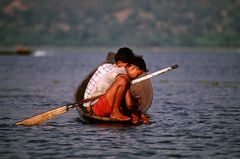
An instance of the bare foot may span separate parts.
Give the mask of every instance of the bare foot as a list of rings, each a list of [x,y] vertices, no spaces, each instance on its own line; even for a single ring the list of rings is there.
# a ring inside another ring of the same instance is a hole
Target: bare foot
[[[121,121],[127,121],[131,120],[131,118],[120,113],[116,114],[112,114],[111,113],[110,118],[115,119]]]
[[[139,124],[139,116],[135,114],[132,113],[132,124],[137,125]]]
[[[147,115],[141,114],[141,119],[143,124],[148,124],[149,122],[149,117],[145,116]]]

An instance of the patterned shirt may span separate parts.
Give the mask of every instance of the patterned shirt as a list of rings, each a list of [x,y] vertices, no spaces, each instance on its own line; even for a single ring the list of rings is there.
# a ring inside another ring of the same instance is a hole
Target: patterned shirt
[[[97,70],[89,81],[84,94],[84,99],[92,97],[93,91],[93,89],[97,82],[98,81],[108,72],[109,72],[115,68],[116,68],[118,67],[114,64],[107,63],[105,64],[104,64],[100,66],[99,66]],[[83,104],[83,106],[88,107],[90,104],[90,102],[87,102]]]
[[[100,80],[97,81],[95,85],[92,89],[92,96],[97,96],[106,92],[106,90],[110,88],[110,87],[113,83],[114,82],[116,77],[121,74],[127,74],[127,72],[125,68],[123,67],[119,67],[121,68],[115,68],[108,72],[104,75],[103,76]],[[91,100],[90,105],[96,104],[95,103],[98,99],[94,101],[92,101]]]

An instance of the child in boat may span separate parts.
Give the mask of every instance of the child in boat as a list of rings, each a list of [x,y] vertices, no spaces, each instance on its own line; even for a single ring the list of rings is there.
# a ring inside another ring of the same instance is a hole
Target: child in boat
[[[131,120],[130,117],[123,114],[120,109],[121,103],[124,99],[126,104],[127,109],[131,114],[132,117],[132,123],[136,124],[141,118],[143,123],[148,123],[148,119],[139,109],[139,105],[136,105],[133,99],[132,95],[130,91],[130,80],[134,79],[140,75],[145,71],[147,71],[145,61],[140,57],[135,56],[131,63],[133,64],[128,64],[124,67],[116,68],[107,73],[98,81],[94,87],[92,96],[96,96],[105,93],[100,98],[92,102],[91,102],[93,114],[102,117],[109,117],[121,121],[126,121]]]
[[[94,74],[89,81],[84,94],[84,99],[92,97],[93,91],[93,89],[97,82],[98,81],[108,72],[109,72],[115,68],[122,67],[124,67],[132,61],[134,57],[134,54],[130,48],[124,47],[118,50],[114,58],[115,62],[114,64],[110,63],[106,63],[101,65],[97,68],[97,70]],[[87,102],[83,104],[84,107],[89,108],[90,104],[90,102]]]

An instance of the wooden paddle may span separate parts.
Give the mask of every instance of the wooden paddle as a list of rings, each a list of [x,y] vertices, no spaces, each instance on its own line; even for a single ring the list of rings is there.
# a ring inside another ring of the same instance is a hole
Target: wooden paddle
[[[43,113],[37,115],[20,121],[14,124],[17,125],[23,125],[30,126],[37,125],[43,122],[58,116],[65,113],[66,112],[77,106],[82,104],[86,102],[92,101],[98,98],[104,94],[100,94],[100,95],[85,99],[82,100],[77,103],[73,103],[64,105],[53,109]],[[134,80],[130,82],[132,83],[130,84],[134,84],[151,78],[166,72],[174,69],[178,67],[178,65],[174,65],[169,67],[168,67],[164,69],[160,70],[150,74]]]
[[[85,99],[82,100],[77,103],[73,103],[64,105],[53,109],[43,113],[37,115],[23,120],[16,123],[14,124],[17,125],[25,125],[30,126],[37,125],[43,122],[53,118],[62,114],[72,109],[73,108],[86,102],[88,102],[96,99],[103,95],[104,94],[100,94],[100,95]]]

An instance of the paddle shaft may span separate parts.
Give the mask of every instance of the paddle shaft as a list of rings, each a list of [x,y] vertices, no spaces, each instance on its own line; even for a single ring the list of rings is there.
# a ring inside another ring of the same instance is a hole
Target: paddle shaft
[[[47,120],[51,119],[68,111],[71,109],[84,103],[87,102],[95,100],[104,94],[106,93],[104,93],[97,96],[92,97],[84,99],[76,103],[73,103],[58,107],[48,111],[40,114],[23,120],[16,123],[14,124],[17,125],[25,125],[30,126],[39,124]],[[174,69],[178,67],[178,65],[175,65],[168,67],[164,69],[160,70],[145,76],[131,81],[131,84],[135,84],[142,81],[149,79],[156,76]]]
[[[134,80],[130,82],[132,83],[130,84],[133,84],[146,80],[159,75],[172,70],[178,68],[178,67],[177,63],[176,65],[173,65],[171,66],[160,70],[152,73],[148,75],[142,77]]]

